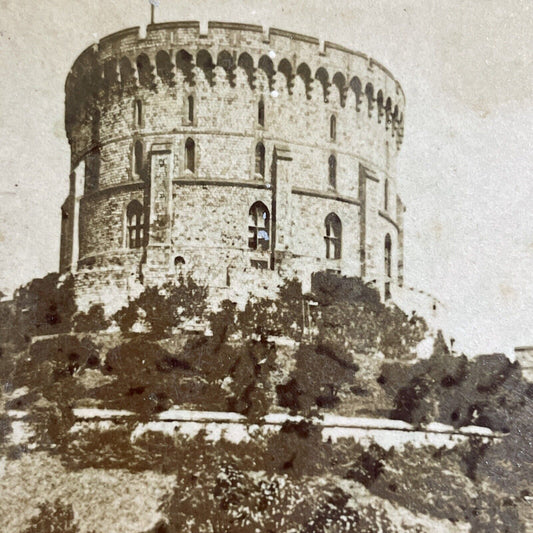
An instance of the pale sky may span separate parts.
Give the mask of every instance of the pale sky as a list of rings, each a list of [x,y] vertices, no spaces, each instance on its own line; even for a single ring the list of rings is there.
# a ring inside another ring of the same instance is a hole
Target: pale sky
[[[533,2],[529,0],[335,0],[325,1],[265,0],[161,0],[155,20],[216,20],[264,24],[315,36],[365,52],[389,68],[401,83],[407,98],[405,136],[398,167],[399,191],[407,207],[405,265],[406,283],[434,294],[445,303],[451,319],[450,331],[469,352],[510,351],[516,345],[533,344],[533,83]],[[0,178],[0,289],[8,293],[20,284],[58,269],[60,207],[68,191],[69,149],[64,130],[64,83],[72,62],[86,47],[107,34],[149,22],[149,0],[45,0],[0,0],[0,64],[4,73],[0,84],[1,173]]]

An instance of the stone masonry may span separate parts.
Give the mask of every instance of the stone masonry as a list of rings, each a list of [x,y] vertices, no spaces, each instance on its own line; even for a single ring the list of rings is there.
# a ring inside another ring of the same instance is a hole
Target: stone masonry
[[[148,284],[158,284],[188,272],[220,296],[274,290],[282,278],[299,278],[306,289],[313,271],[328,270],[362,278],[377,287],[385,298],[393,298],[403,284],[403,205],[397,194],[396,159],[402,142],[405,100],[401,87],[388,70],[364,54],[306,36],[258,26],[212,22],[203,30],[196,21],[148,25],[144,36],[137,27],[110,35],[80,54],[66,81],[66,130],[71,149],[70,191],[62,209],[61,272],[75,271],[81,308],[100,302],[116,308]]]

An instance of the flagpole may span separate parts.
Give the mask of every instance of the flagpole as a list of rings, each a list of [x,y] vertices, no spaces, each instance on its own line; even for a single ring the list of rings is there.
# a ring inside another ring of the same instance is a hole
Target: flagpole
[[[149,0],[149,1],[151,5],[151,24],[154,24],[155,22],[155,8],[158,7],[159,7],[159,0]]]

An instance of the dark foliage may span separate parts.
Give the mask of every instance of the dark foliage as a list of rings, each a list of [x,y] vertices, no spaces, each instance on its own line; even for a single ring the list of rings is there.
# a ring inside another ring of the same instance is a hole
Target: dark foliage
[[[292,280],[283,284],[276,300],[265,298],[257,300],[249,300],[243,312],[237,312],[236,317],[236,323],[240,331],[245,338],[253,334],[265,337],[271,335],[283,335],[300,340],[303,328],[303,308],[304,300],[300,281]]]
[[[360,278],[348,278],[329,273],[319,272],[312,277],[312,296],[318,303],[316,322],[319,330],[318,343],[331,346],[337,353],[349,352],[364,353],[374,353],[380,350],[387,358],[402,359],[409,359],[413,357],[412,351],[424,337],[427,327],[423,319],[414,315],[410,318],[394,305],[386,305],[381,302],[377,291],[365,285]]]
[[[13,326],[19,336],[27,341],[33,336],[70,332],[72,325],[72,319],[77,309],[74,297],[74,280],[72,276],[68,276],[62,281],[59,274],[53,273],[41,279],[35,279],[25,286],[18,289],[15,294],[15,313]]]
[[[379,382],[385,389],[389,395],[395,398],[395,407],[390,414],[391,418],[399,419],[416,424],[437,421],[457,427],[472,425],[486,426],[495,431],[508,432],[517,410],[522,408],[527,400],[527,383],[522,379],[520,367],[501,354],[485,355],[469,360],[464,356],[452,356],[437,343],[435,352],[429,359],[419,361],[412,365],[405,365],[401,363],[387,363],[383,367]]]
[[[135,299],[115,314],[114,318],[125,335],[130,335],[132,326],[142,317],[150,329],[150,334],[155,338],[167,337],[173,328],[178,326],[188,319],[201,318],[205,311],[207,306],[206,302],[207,288],[199,286],[191,277],[182,277],[175,283],[168,283],[160,287],[148,287]]]
[[[339,401],[338,392],[343,386],[352,384],[358,367],[355,363],[348,359],[347,354],[339,355],[329,347],[322,345],[315,346],[301,345],[295,355],[295,368],[291,373],[288,381],[284,384],[278,385],[276,389],[279,405],[289,408],[294,411],[301,411],[308,412],[315,407],[329,408],[334,407]]]
[[[24,530],[24,533],[79,533],[80,529],[75,521],[72,506],[63,504],[60,500],[56,500],[53,504],[46,502],[39,504],[39,514],[31,520],[30,526]]]
[[[373,443],[368,449],[363,451],[348,470],[345,475],[348,479],[352,479],[364,485],[365,487],[370,488],[383,472],[385,467],[385,459],[389,456],[383,449]]]
[[[106,318],[103,305],[99,304],[91,306],[87,313],[79,312],[74,316],[74,331],[79,332],[96,332],[104,330],[108,328],[111,322]]]

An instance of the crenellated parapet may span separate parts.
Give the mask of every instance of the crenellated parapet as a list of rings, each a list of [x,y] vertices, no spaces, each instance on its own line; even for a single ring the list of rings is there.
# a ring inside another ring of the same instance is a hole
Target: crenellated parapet
[[[319,105],[337,113],[349,115],[354,127],[356,122],[370,125],[379,124],[379,134],[398,150],[403,136],[405,99],[400,85],[386,68],[368,56],[329,42],[273,28],[265,30],[260,26],[229,23],[210,22],[204,31],[197,22],[174,22],[148,26],[143,38],[138,27],[125,30],[106,37],[82,53],[73,65],[66,84],[66,127],[69,140],[74,146],[74,158],[89,147],[76,144],[80,136],[97,145],[104,135],[99,129],[100,114],[112,95],[132,96],[146,92],[158,93],[179,88],[186,90],[203,85],[210,91],[228,87],[235,91],[246,89],[239,84],[240,78],[245,80],[251,94],[271,99],[286,97],[286,112],[299,112],[302,99],[312,102],[316,113]]]

